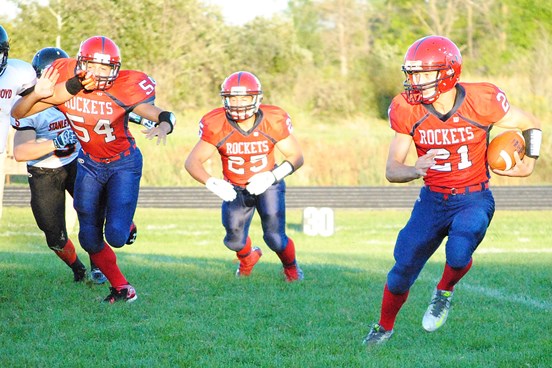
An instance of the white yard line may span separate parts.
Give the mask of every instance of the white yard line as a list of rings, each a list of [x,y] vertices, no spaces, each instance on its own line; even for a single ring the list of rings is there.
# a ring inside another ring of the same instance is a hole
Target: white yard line
[[[527,307],[539,309],[545,311],[552,311],[552,300],[548,300],[536,299],[531,296],[527,295],[512,294],[502,289],[494,288],[490,288],[483,286],[471,284],[467,282],[460,281],[457,288],[461,290],[466,290],[473,293],[492,298],[501,302],[518,304]],[[433,281],[436,285],[440,279],[425,277],[422,275],[418,278],[427,281]]]
[[[513,303],[523,305],[528,307],[540,309],[546,311],[552,311],[552,301],[541,300],[535,299],[529,296],[519,295],[508,293],[503,290],[474,285],[467,283],[462,283],[458,286],[469,291],[499,300],[500,302]]]

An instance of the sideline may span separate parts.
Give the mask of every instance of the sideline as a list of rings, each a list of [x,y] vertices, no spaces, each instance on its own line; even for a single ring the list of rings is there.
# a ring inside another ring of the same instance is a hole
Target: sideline
[[[362,209],[411,209],[420,191],[420,186],[401,186],[345,187],[287,187],[286,204],[288,208],[320,207]],[[196,187],[142,187],[139,194],[138,207],[145,208],[220,208],[221,202],[219,198],[200,185]],[[497,210],[552,210],[552,186],[494,186],[492,190],[495,198]],[[28,207],[30,200],[30,191],[27,185],[6,185],[3,200],[3,206]]]

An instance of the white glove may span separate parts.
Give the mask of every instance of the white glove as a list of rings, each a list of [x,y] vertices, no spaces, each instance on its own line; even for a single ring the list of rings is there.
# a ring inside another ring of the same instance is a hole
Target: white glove
[[[264,193],[268,188],[276,182],[276,178],[274,174],[270,171],[259,173],[254,175],[250,178],[246,187],[247,190],[250,194],[257,195]]]
[[[210,177],[205,184],[206,188],[218,196],[224,201],[232,201],[237,197],[237,193],[232,185],[228,182],[224,180],[215,178],[214,177]]]

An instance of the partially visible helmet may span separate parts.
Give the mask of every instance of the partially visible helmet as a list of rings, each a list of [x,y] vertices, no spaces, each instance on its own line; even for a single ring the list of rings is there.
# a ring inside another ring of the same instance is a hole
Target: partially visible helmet
[[[445,37],[439,36],[427,36],[416,41],[410,46],[405,55],[402,69],[405,74],[406,78],[404,85],[405,92],[403,94],[408,103],[415,105],[420,103],[429,104],[435,102],[441,93],[451,90],[457,83],[461,74],[462,64],[462,59],[461,54],[458,48],[452,41]],[[435,71],[435,81],[420,84],[416,84],[412,74],[419,72],[430,72]],[[435,88],[435,93],[430,96],[423,96],[423,91]]]
[[[69,55],[63,50],[59,48],[53,47],[47,47],[38,51],[33,58],[31,63],[36,72],[38,78],[40,77],[43,71],[50,66],[51,66],[54,61],[61,58],[69,58]]]
[[[4,28],[0,25],[0,76],[3,74],[7,66],[8,56],[10,47],[9,44],[9,40],[8,35]]]
[[[253,116],[259,109],[263,96],[260,82],[254,74],[244,71],[240,71],[232,74],[225,79],[221,86],[221,93],[223,104],[226,111],[235,121],[240,121],[245,120]],[[245,106],[230,106],[230,96],[252,96],[252,103]]]
[[[111,71],[109,76],[100,76],[96,75],[97,84],[97,89],[106,89],[110,87],[118,76],[121,64],[121,57],[119,47],[110,39],[103,36],[94,36],[81,43],[77,56],[77,68],[81,70],[87,70],[89,61],[91,63],[98,63],[111,66]]]

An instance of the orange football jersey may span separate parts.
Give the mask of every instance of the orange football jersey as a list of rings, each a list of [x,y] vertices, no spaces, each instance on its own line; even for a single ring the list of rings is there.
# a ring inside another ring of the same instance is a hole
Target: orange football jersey
[[[493,124],[503,118],[510,107],[505,94],[497,87],[489,83],[459,83],[455,105],[447,115],[441,115],[430,105],[409,105],[401,95],[396,96],[391,103],[389,111],[389,118],[392,129],[399,133],[411,135],[415,143],[418,156],[437,150],[438,154],[435,158],[436,164],[429,169],[424,179],[426,185],[430,185],[457,188],[478,184],[489,179],[489,174],[486,162],[486,153],[489,132]]]
[[[234,185],[245,186],[251,176],[257,173],[272,170],[275,166],[274,148],[276,143],[290,135],[292,128],[291,119],[285,111],[278,107],[270,105],[261,105],[256,118],[254,126],[248,132],[244,131],[233,121],[227,118],[224,108],[218,108],[203,116],[200,122],[200,138],[205,141],[217,147],[222,160],[223,176]]]
[[[98,158],[105,158],[112,157],[130,148],[134,143],[134,138],[128,128],[127,114],[137,105],[143,103],[153,103],[155,96],[155,82],[142,72],[130,70],[121,70],[113,85],[106,90],[80,91],[73,98],[58,106],[60,110],[64,112],[70,121],[73,129],[79,140],[84,151]],[[75,75],[76,59],[57,59],[53,65],[60,73],[59,83],[67,80]]]

